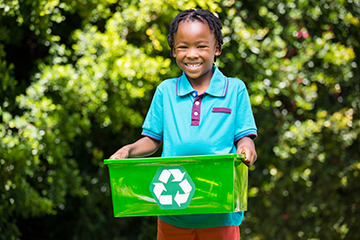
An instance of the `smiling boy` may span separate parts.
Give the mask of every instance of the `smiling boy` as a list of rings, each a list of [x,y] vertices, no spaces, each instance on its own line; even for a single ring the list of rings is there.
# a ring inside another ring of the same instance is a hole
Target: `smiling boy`
[[[192,21],[189,20],[180,22],[176,34],[174,34],[174,46],[172,49],[172,53],[176,60],[177,65],[182,69],[194,89],[201,95],[208,87],[213,73],[212,69],[215,56],[219,56],[221,52],[219,43],[217,43],[214,34],[212,34],[208,24],[198,21]]]
[[[163,81],[157,88],[152,102],[143,125],[142,138],[135,143],[124,146],[111,156],[110,159],[147,156],[157,150],[161,141],[163,145],[162,157],[179,156],[242,153],[246,154],[245,162],[249,167],[254,163],[257,157],[253,140],[258,135],[250,104],[249,97],[245,85],[240,79],[225,77],[213,63],[217,56],[221,54],[222,45],[221,24],[220,20],[208,10],[195,10],[191,9],[182,12],[173,20],[168,37],[168,41],[172,55],[183,72],[182,76]],[[159,216],[158,225],[158,240],[169,239],[240,239],[239,226],[243,217],[243,211],[233,213]]]

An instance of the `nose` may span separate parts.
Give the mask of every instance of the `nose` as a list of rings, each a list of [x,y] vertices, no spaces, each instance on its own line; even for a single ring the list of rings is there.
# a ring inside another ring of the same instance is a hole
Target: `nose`
[[[198,49],[195,47],[191,47],[187,49],[189,50],[188,51],[186,57],[189,58],[195,58],[199,57]]]

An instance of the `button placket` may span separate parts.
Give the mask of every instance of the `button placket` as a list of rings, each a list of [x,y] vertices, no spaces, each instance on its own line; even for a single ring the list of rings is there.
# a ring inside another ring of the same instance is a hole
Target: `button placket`
[[[201,95],[196,97],[193,103],[192,110],[191,122],[191,126],[199,126],[200,120],[200,118],[201,102],[204,95]]]

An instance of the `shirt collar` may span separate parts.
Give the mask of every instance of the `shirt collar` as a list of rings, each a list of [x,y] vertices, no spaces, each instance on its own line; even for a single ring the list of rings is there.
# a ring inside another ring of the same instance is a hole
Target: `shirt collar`
[[[208,89],[205,92],[210,95],[217,97],[223,97],[226,95],[229,82],[228,78],[222,74],[222,73],[215,65],[213,68],[213,75],[210,82]],[[188,80],[184,72],[183,72],[182,76],[177,79],[176,92],[178,96],[182,96],[186,95],[195,91]]]

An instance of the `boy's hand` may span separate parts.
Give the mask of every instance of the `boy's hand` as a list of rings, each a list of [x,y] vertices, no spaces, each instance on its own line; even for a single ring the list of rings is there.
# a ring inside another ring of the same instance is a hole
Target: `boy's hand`
[[[244,154],[246,155],[244,162],[249,167],[253,165],[257,158],[257,154],[256,152],[254,143],[252,139],[248,137],[244,137],[238,141],[236,145],[237,147],[237,153]]]
[[[125,146],[121,148],[112,155],[109,159],[123,159],[128,157],[129,155],[129,150],[128,146]]]
[[[113,154],[109,159],[122,159],[130,157],[140,157],[147,156],[152,154],[158,149],[160,142],[156,140],[152,139],[148,137],[143,137],[134,143],[126,145]]]

